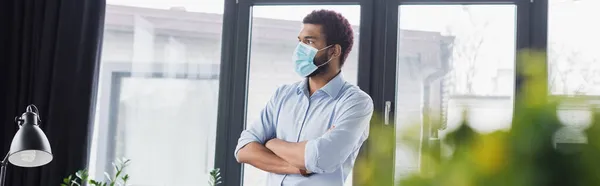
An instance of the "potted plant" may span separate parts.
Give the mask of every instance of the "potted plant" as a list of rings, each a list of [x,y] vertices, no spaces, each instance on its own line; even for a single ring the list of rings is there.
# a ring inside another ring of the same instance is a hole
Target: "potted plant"
[[[124,174],[124,170],[129,164],[130,160],[124,158],[116,160],[113,164],[113,168],[115,169],[115,175],[110,175],[106,172],[104,173],[106,181],[100,181],[92,179],[89,179],[89,175],[87,169],[77,171],[74,176],[70,175],[63,179],[61,186],[82,186],[87,183],[93,186],[127,186],[128,179],[130,178],[128,174]]]
[[[89,174],[87,169],[77,171],[74,175],[70,175],[63,179],[63,183],[61,183],[61,186],[82,186],[86,183],[93,186],[127,186],[130,178],[129,175],[124,173],[124,169],[129,165],[130,161],[129,159],[122,158],[117,160],[113,163],[113,167],[115,171],[115,175],[110,175],[106,172],[104,173],[106,181],[100,181],[89,178]],[[219,168],[214,168],[210,173],[210,177],[208,181],[210,186],[217,186],[222,183]]]

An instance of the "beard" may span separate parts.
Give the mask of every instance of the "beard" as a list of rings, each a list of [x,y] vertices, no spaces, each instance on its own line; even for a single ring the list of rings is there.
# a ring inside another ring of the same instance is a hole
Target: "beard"
[[[321,64],[323,64],[327,62],[328,60],[327,55],[322,55],[320,56],[315,58],[314,62],[316,66],[322,65],[323,66],[318,67],[314,72],[305,77],[313,77],[322,74],[326,73],[329,69],[330,67],[330,63],[328,63],[324,65]]]

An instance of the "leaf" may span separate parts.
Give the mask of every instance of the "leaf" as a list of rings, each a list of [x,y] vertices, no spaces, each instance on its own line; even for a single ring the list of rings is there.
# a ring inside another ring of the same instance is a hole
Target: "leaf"
[[[63,183],[68,184],[69,184],[72,178],[71,174],[69,177],[68,175],[68,177],[63,179]]]
[[[78,181],[74,180],[70,183],[73,185],[81,186],[81,184],[80,184],[76,182]]]
[[[84,170],[77,171],[76,174],[77,178],[81,179],[83,181],[81,182],[86,182],[88,180],[89,176],[87,169],[82,169]]]
[[[89,183],[96,186],[101,186],[102,184],[102,183],[95,180],[90,180]]]
[[[109,182],[112,182],[112,180],[108,173],[106,172],[104,172],[104,174],[106,178]]]

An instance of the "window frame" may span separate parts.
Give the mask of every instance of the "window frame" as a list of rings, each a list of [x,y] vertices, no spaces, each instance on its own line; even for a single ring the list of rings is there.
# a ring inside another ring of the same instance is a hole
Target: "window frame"
[[[544,12],[540,10],[543,6],[542,0],[449,0],[388,0],[386,8],[386,17],[388,18],[386,24],[386,41],[392,41],[385,44],[385,50],[384,59],[385,63],[384,72],[374,74],[383,74],[384,78],[380,78],[384,81],[383,99],[393,102],[396,100],[396,88],[395,84],[396,77],[398,42],[398,32],[399,6],[406,5],[487,5],[511,4],[516,6],[516,18],[515,22],[516,42],[516,51],[527,48],[536,48],[543,44],[539,41],[543,36],[534,34],[533,28],[542,24],[539,20]],[[516,73],[514,90],[515,100],[517,100],[517,94],[521,89],[521,82],[522,78]],[[515,58],[515,72],[521,70],[517,60]],[[392,106],[389,112],[395,114],[395,104],[391,104]],[[429,139],[430,136],[427,132],[422,139]],[[394,115],[390,114],[390,121],[395,121]],[[388,161],[395,162],[395,157],[391,157]],[[428,124],[424,123],[423,128],[429,128]],[[390,124],[392,129],[395,130],[395,124]],[[513,104],[513,113],[518,112],[515,108]],[[395,170],[388,170],[394,174]]]
[[[219,102],[217,138],[218,143],[216,153],[220,155],[215,157],[215,167],[222,170],[221,175],[223,179],[228,180],[222,184],[227,185],[241,185],[243,180],[243,166],[236,162],[234,155],[235,146],[240,135],[246,124],[246,108],[248,92],[248,76],[251,32],[252,10],[252,6],[270,5],[360,5],[361,14],[359,42],[358,67],[358,86],[366,92],[370,93],[371,88],[370,74],[373,64],[369,63],[371,56],[371,47],[373,3],[371,0],[261,0],[226,0],[225,5],[225,11],[223,29],[223,44]]]

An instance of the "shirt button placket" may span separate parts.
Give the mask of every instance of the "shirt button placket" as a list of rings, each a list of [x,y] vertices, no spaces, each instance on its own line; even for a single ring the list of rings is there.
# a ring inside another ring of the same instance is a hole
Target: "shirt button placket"
[[[304,126],[305,120],[306,120],[308,111],[310,107],[310,97],[306,99],[302,99],[305,101],[308,101],[308,103],[304,113],[303,112],[303,117],[298,123],[300,126],[300,130],[298,135],[296,143],[297,141],[298,143],[301,137]],[[280,185],[283,185],[284,180],[286,179],[288,175],[285,175],[281,180]]]
[[[311,99],[309,96],[307,99],[303,99],[308,103],[306,105],[306,109],[304,109],[303,118],[299,121],[300,129],[296,143],[297,142],[299,142],[303,133],[304,126],[306,122],[308,112],[310,108],[311,104]]]

